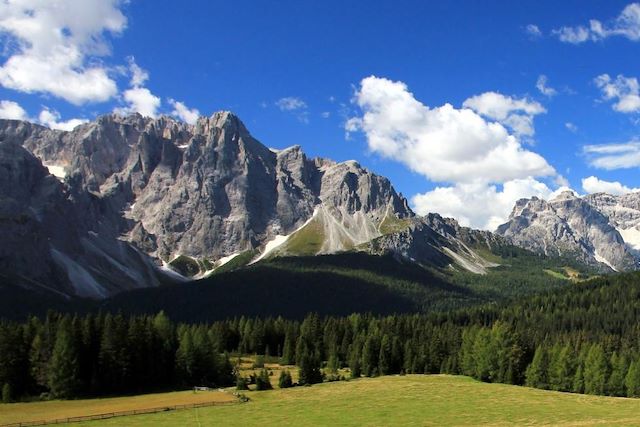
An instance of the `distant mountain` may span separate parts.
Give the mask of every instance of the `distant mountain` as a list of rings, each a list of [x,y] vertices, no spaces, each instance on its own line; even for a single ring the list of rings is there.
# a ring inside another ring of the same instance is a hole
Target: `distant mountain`
[[[599,265],[602,269],[620,271],[638,269],[640,256],[640,193],[632,193],[620,196],[616,196],[600,193],[579,197],[567,190],[548,202],[538,198],[522,199],[517,202],[507,222],[497,228],[496,232],[518,246],[548,255],[556,255],[572,257],[591,265]]]
[[[155,119],[132,116],[105,115],[70,132],[57,131],[27,122],[0,120],[0,150],[6,153],[0,166],[9,171],[0,176],[0,212],[5,212],[0,232],[9,237],[1,252],[0,265],[8,282],[50,288],[63,294],[101,298],[126,290],[205,277],[215,271],[228,270],[274,257],[331,254],[350,251],[392,255],[428,267],[485,273],[493,265],[476,251],[478,244],[487,250],[505,239],[459,227],[455,221],[433,215],[418,218],[410,209],[406,199],[395,191],[388,179],[369,172],[354,161],[337,163],[326,159],[308,159],[298,145],[284,150],[270,149],[252,137],[238,117],[228,112],[219,112],[190,125],[165,117]],[[29,268],[33,259],[39,259],[38,268]],[[43,205],[49,208],[40,215]]]

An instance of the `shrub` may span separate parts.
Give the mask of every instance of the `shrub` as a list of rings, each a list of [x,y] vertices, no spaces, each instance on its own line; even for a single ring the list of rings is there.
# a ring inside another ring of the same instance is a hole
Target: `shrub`
[[[289,371],[284,371],[284,370],[280,372],[279,383],[279,387],[282,388],[289,388],[293,386],[292,376],[291,375]]]
[[[239,390],[249,390],[248,386],[248,382],[246,378],[239,376],[238,376],[236,380],[236,389]]]
[[[262,369],[260,373],[256,378],[256,391],[270,390],[273,388],[270,382],[270,380],[268,372],[266,369]]]

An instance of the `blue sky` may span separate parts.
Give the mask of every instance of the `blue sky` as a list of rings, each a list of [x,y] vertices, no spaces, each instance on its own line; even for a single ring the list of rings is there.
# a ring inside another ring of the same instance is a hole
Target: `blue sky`
[[[192,1],[184,3],[160,0],[67,0],[53,5],[35,0],[20,0],[0,4],[3,53],[0,75],[0,117],[36,120],[52,127],[67,128],[113,110],[125,113],[137,110],[149,115],[174,114],[188,120],[220,110],[231,110],[240,116],[255,137],[275,149],[300,143],[307,154],[340,160],[355,159],[374,172],[387,176],[419,212],[436,211],[459,218],[466,225],[491,229],[505,219],[516,198],[534,195],[553,198],[552,192],[566,185],[581,194],[596,191],[622,193],[639,187],[640,143],[635,142],[640,132],[640,4],[610,1],[460,1],[430,2]]]

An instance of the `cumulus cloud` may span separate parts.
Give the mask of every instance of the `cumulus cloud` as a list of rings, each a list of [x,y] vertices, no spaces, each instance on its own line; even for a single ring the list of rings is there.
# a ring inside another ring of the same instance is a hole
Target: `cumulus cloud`
[[[533,122],[534,116],[546,112],[543,106],[537,102],[523,98],[519,99],[503,95],[496,92],[488,92],[472,97],[464,101],[463,107],[471,109],[488,119],[496,121],[507,127],[519,136],[533,136],[535,132]]]
[[[465,183],[444,187],[438,187],[431,191],[423,194],[417,194],[411,199],[412,205],[418,214],[424,215],[430,212],[437,212],[444,216],[455,217],[461,225],[484,229],[493,230],[506,221],[516,201],[522,198],[534,196],[542,198],[550,198],[553,192],[547,185],[532,178],[528,178],[511,180],[504,183],[501,190],[495,185],[488,185],[480,183]]]
[[[542,156],[524,148],[516,135],[511,134],[501,122],[508,122],[511,115],[533,116],[545,110],[539,104],[523,99],[515,99],[491,92],[465,101],[465,108],[458,109],[449,104],[432,108],[415,99],[404,83],[372,76],[362,80],[353,100],[362,109],[362,115],[348,119],[344,126],[347,132],[361,131],[365,133],[369,149],[373,152],[401,163],[432,181],[450,183],[427,193],[414,196],[412,201],[419,213],[434,211],[453,216],[466,225],[491,229],[506,218],[516,199],[532,195],[550,194],[551,190],[544,183],[537,181],[534,177],[556,177],[557,173]],[[496,120],[489,121],[482,116]]]
[[[624,185],[619,182],[615,181],[611,182],[602,180],[594,176],[590,176],[582,179],[582,186],[583,190],[587,193],[597,193],[602,192],[615,195],[620,195],[632,192],[640,191],[640,188],[631,188]]]
[[[29,119],[28,115],[24,109],[17,103],[13,101],[7,100],[0,100],[0,119],[19,120],[27,120]]]
[[[640,41],[640,3],[631,3],[625,7],[617,17],[609,22],[604,23],[595,19],[591,19],[587,25],[569,26],[562,27],[553,31],[560,41],[573,44],[579,44],[588,41],[596,41],[605,39],[614,36],[621,36],[633,41]]]
[[[148,72],[137,65],[134,57],[128,57],[129,64],[130,80],[131,88],[124,91],[122,97],[125,102],[125,106],[119,107],[113,110],[119,114],[126,115],[137,112],[144,116],[153,118],[157,117],[159,109],[161,105],[161,98],[155,95],[147,88],[142,86],[149,78]]]
[[[79,125],[80,125],[89,121],[85,119],[80,119],[76,118],[65,121],[61,121],[61,116],[58,111],[49,109],[45,107],[40,113],[38,117],[38,122],[52,129],[62,130],[66,131],[70,131]]]
[[[640,86],[636,77],[629,78],[619,74],[614,81],[608,74],[602,74],[595,78],[594,82],[601,91],[603,100],[614,100],[612,108],[616,111],[624,113],[631,113],[640,111]]]
[[[587,156],[590,165],[597,168],[608,170],[632,168],[640,166],[640,141],[635,140],[624,143],[605,144],[595,145],[588,145],[583,147],[583,153]]]
[[[0,84],[7,88],[29,93],[47,93],[66,100],[77,105],[85,103],[106,101],[117,94],[116,82],[109,76],[108,69],[94,59],[109,54],[109,47],[105,39],[105,35],[122,33],[128,21],[119,8],[125,0],[76,0],[56,1],[22,0],[0,2],[0,28],[10,49],[8,59],[0,68]]]
[[[548,79],[546,75],[540,75],[537,80],[536,84],[536,88],[540,91],[540,93],[548,97],[552,97],[556,95],[558,91],[548,85]]]
[[[194,108],[190,109],[182,102],[177,101],[173,99],[169,99],[168,102],[174,108],[170,115],[177,117],[181,120],[187,123],[191,124],[195,124],[197,120],[200,115],[199,110]]]
[[[157,117],[161,102],[160,98],[152,94],[149,89],[142,87],[135,87],[125,91],[123,94],[123,98],[127,105],[123,107],[117,108],[114,111],[119,114],[126,115],[137,112],[144,116],[153,118]]]
[[[571,122],[566,122],[565,125],[566,129],[573,133],[577,133],[578,129],[577,125]]]
[[[542,37],[542,33],[538,26],[534,24],[529,24],[525,27],[525,31],[531,38],[535,39],[540,38]]]

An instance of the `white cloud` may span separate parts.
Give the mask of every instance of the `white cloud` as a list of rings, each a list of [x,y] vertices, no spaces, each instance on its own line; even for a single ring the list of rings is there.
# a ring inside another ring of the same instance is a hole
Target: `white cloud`
[[[326,119],[330,117],[331,113],[326,111],[321,113],[321,117]]]
[[[127,58],[129,65],[129,69],[131,76],[130,83],[132,87],[138,87],[144,85],[149,78],[149,74],[148,71],[142,68],[135,62],[135,57],[131,56]]]
[[[603,99],[615,101],[612,108],[616,111],[624,113],[630,113],[640,111],[640,86],[637,78],[628,78],[622,75],[618,75],[614,81],[608,74],[601,74],[593,80],[596,85],[601,90]]]
[[[177,117],[181,120],[187,123],[191,124],[195,124],[200,114],[198,110],[194,108],[190,109],[182,102],[177,101],[173,99],[169,99],[168,102],[174,108],[170,115]]]
[[[412,170],[422,174],[433,181],[460,182],[471,182],[479,179],[489,182],[501,182],[529,176],[555,176],[555,170],[539,155],[523,148],[517,137],[509,134],[505,127],[498,123],[485,121],[480,115],[469,109],[456,109],[448,103],[440,107],[430,108],[415,99],[404,83],[372,76],[362,80],[360,88],[356,94],[355,100],[363,112],[363,116],[347,122],[347,131],[353,131],[356,127],[366,134],[369,148],[382,156],[402,162]],[[499,101],[494,107],[478,102],[486,107],[485,112],[496,117],[506,118],[514,107],[506,108]],[[541,108],[531,104],[515,101],[516,107],[533,113]]]
[[[292,113],[300,122],[305,124],[309,123],[309,113],[307,109],[307,105],[305,101],[300,98],[296,97],[284,97],[275,102],[276,106],[282,111]]]
[[[602,180],[594,176],[590,176],[590,177],[582,179],[582,186],[583,190],[587,193],[597,193],[602,192],[614,195],[620,195],[632,192],[640,191],[640,188],[631,188],[624,185],[619,182],[615,181],[611,182]]]
[[[0,84],[7,88],[29,93],[48,93],[77,105],[89,102],[104,102],[117,94],[116,82],[110,77],[106,67],[96,62],[95,58],[109,54],[109,48],[105,40],[105,35],[122,33],[128,21],[119,9],[124,0],[72,0],[58,1],[22,0],[0,2],[0,30],[6,37],[6,45],[11,47],[9,58],[0,68]]]
[[[27,120],[29,119],[28,115],[24,109],[17,103],[13,101],[7,100],[0,100],[0,119],[19,120]]]
[[[461,225],[483,229],[494,230],[506,221],[516,201],[522,198],[534,196],[542,198],[550,198],[553,192],[544,184],[530,177],[512,180],[504,183],[501,191],[494,185],[488,185],[481,183],[466,183],[445,187],[438,187],[431,191],[423,194],[417,194],[411,199],[412,205],[417,213],[422,215],[432,212],[437,212],[444,216],[457,218]]]
[[[640,41],[640,3],[631,3],[625,7],[617,17],[609,22],[605,23],[595,19],[591,19],[588,26],[582,25],[571,27],[565,26],[555,30],[553,32],[560,40],[567,43],[578,44],[588,41],[596,41],[605,39],[614,36],[621,36],[633,41]]]
[[[149,78],[148,72],[137,65],[134,57],[128,57],[129,64],[130,82],[131,88],[123,92],[122,97],[126,104],[125,106],[116,108],[113,111],[119,114],[126,115],[137,112],[144,116],[153,118],[157,117],[159,109],[161,105],[161,98],[155,95],[147,88],[142,86]]]
[[[395,160],[432,181],[452,183],[450,186],[441,186],[427,193],[415,195],[412,201],[418,213],[434,211],[457,218],[464,224],[491,229],[497,224],[505,221],[516,198],[552,193],[549,188],[534,177],[557,177],[557,173],[542,156],[523,148],[521,142],[500,123],[487,121],[479,114],[468,108],[458,109],[449,104],[431,108],[416,100],[405,84],[372,76],[362,80],[354,99],[362,111],[362,117],[353,117],[345,122],[345,131],[349,133],[359,130],[365,133],[369,149],[383,157]],[[518,110],[523,116],[537,114],[545,110],[537,103],[505,97],[499,94],[490,93],[466,101],[487,115],[505,121]],[[495,184],[504,186],[500,191]]]
[[[79,125],[80,125],[89,121],[85,119],[80,119],[76,118],[65,121],[60,121],[61,117],[58,111],[49,109],[45,107],[40,113],[38,117],[38,122],[52,129],[62,130],[66,131],[70,131]]]
[[[137,112],[144,116],[155,118],[158,114],[158,110],[161,104],[161,99],[151,93],[149,89],[141,87],[134,87],[123,92],[123,98],[128,105],[115,109],[114,111],[119,114],[126,115]]]
[[[494,92],[488,92],[472,97],[464,101],[463,107],[472,109],[479,114],[491,120],[495,120],[511,129],[516,134],[520,136],[533,136],[535,132],[533,124],[533,120],[534,116],[546,112],[543,106],[537,102],[529,100],[525,98],[519,99],[507,96]]]
[[[528,24],[525,28],[525,32],[532,38],[536,39],[542,37],[542,33],[538,26],[534,24]]]
[[[565,126],[569,131],[573,133],[577,133],[578,129],[577,125],[571,122],[567,122],[566,121]]]
[[[536,84],[536,88],[544,95],[548,97],[552,97],[556,95],[557,91],[553,88],[548,86],[548,79],[546,75],[540,75],[537,80]]]
[[[588,145],[583,147],[583,151],[589,159],[589,164],[594,167],[607,170],[622,169],[631,168],[640,166],[640,141],[635,140],[624,143],[605,144],[595,145]]]
[[[282,111],[292,111],[306,109],[307,105],[302,99],[295,97],[285,97],[276,101],[276,106]]]

